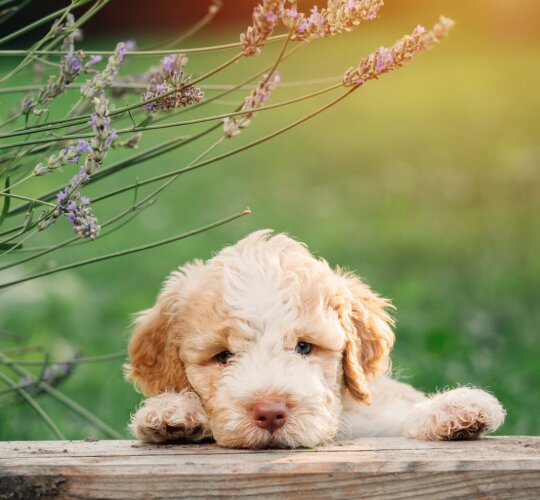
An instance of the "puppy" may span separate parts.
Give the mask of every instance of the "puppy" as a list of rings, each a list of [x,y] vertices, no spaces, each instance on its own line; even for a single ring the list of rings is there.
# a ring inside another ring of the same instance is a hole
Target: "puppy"
[[[338,269],[333,270],[326,261],[313,257],[304,245],[282,234],[273,236],[269,230],[254,233],[205,262],[197,260],[172,273],[166,281],[155,305],[138,315],[129,347],[130,364],[126,365],[126,376],[148,397],[132,417],[129,428],[138,439],[154,443],[182,441],[198,442],[211,438],[223,447],[248,448],[313,446],[326,443],[337,437],[400,436],[433,440],[471,439],[496,430],[504,420],[505,412],[498,400],[483,390],[463,387],[428,396],[389,376],[389,353],[394,341],[393,322],[388,313],[390,302],[376,294],[356,276]]]

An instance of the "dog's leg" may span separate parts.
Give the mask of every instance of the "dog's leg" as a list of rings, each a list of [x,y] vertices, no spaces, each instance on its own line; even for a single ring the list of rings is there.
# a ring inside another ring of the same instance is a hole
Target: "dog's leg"
[[[212,434],[207,417],[199,397],[193,392],[176,393],[172,392],[166,392],[157,396],[146,399],[141,406],[132,417],[128,427],[134,436],[143,441],[153,443],[161,443],[183,441],[198,442],[207,438],[211,438]]]
[[[431,440],[452,440],[475,439],[486,433],[495,431],[503,423],[506,413],[499,401],[493,396],[485,391],[474,388],[463,387],[432,395],[424,401],[414,405],[409,414],[405,425],[404,434],[409,437]]]
[[[340,434],[344,437],[385,436],[405,436],[419,439],[442,440],[472,439],[479,437],[485,433],[494,431],[504,422],[505,412],[498,400],[484,390],[469,388],[459,388],[427,397],[409,385],[381,375],[370,386],[372,397],[372,404],[368,406],[356,402],[349,398],[344,399]]]

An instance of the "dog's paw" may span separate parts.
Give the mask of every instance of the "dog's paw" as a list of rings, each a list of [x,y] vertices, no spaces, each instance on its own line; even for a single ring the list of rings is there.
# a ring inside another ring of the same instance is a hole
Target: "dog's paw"
[[[212,436],[206,414],[197,396],[191,393],[177,393],[168,392],[147,399],[133,416],[128,427],[134,436],[143,441],[153,443],[166,443],[183,441],[198,442]]]
[[[493,396],[483,390],[463,387],[431,396],[429,399],[416,405],[409,415],[406,428],[406,435],[413,438],[432,440],[453,440],[476,439],[486,433],[495,431],[503,423],[506,413],[499,401]]]

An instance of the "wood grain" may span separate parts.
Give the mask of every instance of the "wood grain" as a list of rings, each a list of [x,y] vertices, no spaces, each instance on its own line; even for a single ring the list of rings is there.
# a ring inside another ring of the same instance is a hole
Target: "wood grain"
[[[455,442],[433,442],[410,440],[402,438],[370,438],[343,442],[313,450],[228,450],[211,444],[193,445],[146,445],[133,441],[96,441],[0,442],[0,499],[65,498],[196,498],[249,496],[311,499],[316,498],[540,498],[540,437],[496,437],[477,441]]]

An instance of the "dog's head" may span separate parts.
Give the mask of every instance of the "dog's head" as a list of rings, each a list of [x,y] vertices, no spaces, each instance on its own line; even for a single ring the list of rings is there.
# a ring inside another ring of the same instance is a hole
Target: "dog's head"
[[[284,235],[271,236],[271,231],[259,231],[228,247],[206,262],[196,261],[171,274],[164,286],[154,307],[139,314],[129,348],[131,361],[126,374],[148,397],[167,390],[197,392],[205,406],[216,442],[224,446],[249,448],[311,446],[330,440],[337,432],[342,397],[351,397],[366,404],[370,402],[369,379],[387,368],[389,351],[394,339],[386,309],[389,303],[375,294],[354,275],[332,270],[326,261],[314,258],[303,245]]]

